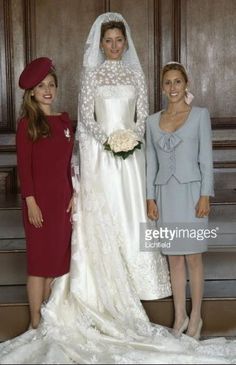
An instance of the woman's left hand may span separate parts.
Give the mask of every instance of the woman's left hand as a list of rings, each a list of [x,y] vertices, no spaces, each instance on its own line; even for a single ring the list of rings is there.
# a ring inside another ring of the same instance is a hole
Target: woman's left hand
[[[200,196],[200,197],[195,209],[196,209],[196,217],[201,218],[208,216],[210,212],[210,209],[209,196]]]

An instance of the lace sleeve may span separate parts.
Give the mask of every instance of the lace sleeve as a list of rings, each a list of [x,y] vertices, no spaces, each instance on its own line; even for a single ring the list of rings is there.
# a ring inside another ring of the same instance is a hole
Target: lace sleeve
[[[83,123],[86,129],[96,140],[102,144],[107,140],[107,136],[98,123],[94,120],[94,107],[95,85],[95,71],[90,71],[83,74],[81,82],[81,87],[79,97],[79,106],[81,122]]]
[[[139,137],[142,138],[144,137],[145,129],[145,122],[148,115],[148,104],[147,89],[145,79],[143,73],[138,73],[137,78],[137,89],[138,93],[137,104],[137,117],[136,126],[135,130]]]

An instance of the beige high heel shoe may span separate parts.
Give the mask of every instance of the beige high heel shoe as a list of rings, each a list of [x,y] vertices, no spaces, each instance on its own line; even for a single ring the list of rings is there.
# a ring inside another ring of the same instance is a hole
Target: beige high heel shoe
[[[189,322],[189,317],[187,316],[184,321],[180,328],[178,330],[174,330],[174,333],[178,336],[180,336],[183,332],[187,330]]]
[[[187,332],[186,335],[188,335],[190,337],[195,338],[193,339],[199,340],[201,332],[202,326],[203,326],[203,322],[201,318],[200,319],[198,325],[198,326],[195,333],[192,335]]]
[[[192,336],[194,339],[199,340],[201,332],[201,328],[202,330],[203,323],[202,319],[200,319],[198,327],[196,333]]]

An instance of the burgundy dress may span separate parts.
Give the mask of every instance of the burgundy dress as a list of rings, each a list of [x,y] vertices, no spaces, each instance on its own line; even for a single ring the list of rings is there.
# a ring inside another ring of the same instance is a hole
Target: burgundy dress
[[[67,113],[63,113],[60,115],[47,117],[52,133],[51,137],[41,138],[34,143],[29,139],[27,129],[28,121],[24,118],[20,120],[17,131],[16,138],[18,168],[21,187],[21,192],[23,200],[23,217],[26,236],[28,275],[46,277],[55,277],[63,275],[69,271],[70,261],[70,244],[72,227],[70,221],[70,213],[66,212],[72,194],[72,190],[70,166],[73,144],[73,134],[71,122]],[[36,228],[29,223],[27,207],[25,199],[28,196],[34,196],[37,203],[42,212],[43,220],[43,228]]]

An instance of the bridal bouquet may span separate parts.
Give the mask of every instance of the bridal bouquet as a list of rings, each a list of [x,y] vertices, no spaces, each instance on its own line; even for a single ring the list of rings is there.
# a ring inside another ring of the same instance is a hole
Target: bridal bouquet
[[[114,156],[118,156],[123,158],[124,159],[125,159],[135,151],[135,149],[141,149],[141,145],[142,143],[137,136],[134,131],[130,129],[125,129],[127,130],[118,130],[112,133],[104,144],[105,148],[105,150],[110,151],[112,152]]]

